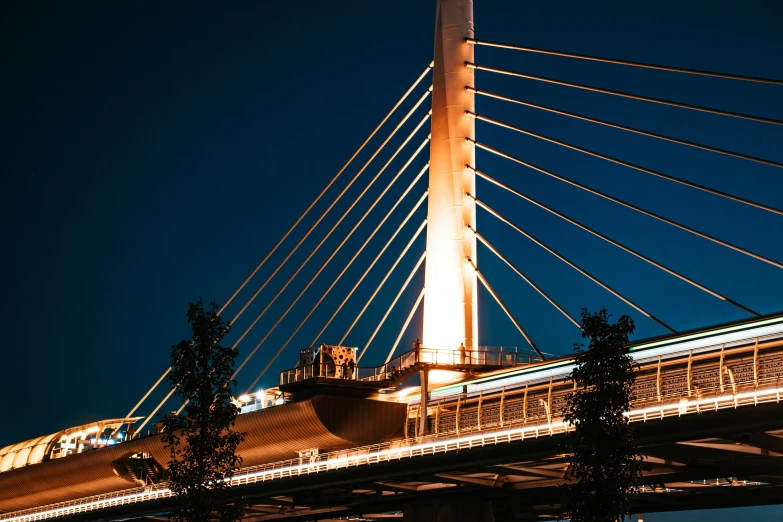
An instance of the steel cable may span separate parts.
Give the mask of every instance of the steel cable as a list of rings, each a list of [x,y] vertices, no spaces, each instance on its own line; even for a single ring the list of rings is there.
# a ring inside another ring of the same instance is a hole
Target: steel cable
[[[654,321],[672,333],[678,333],[672,328],[604,283],[581,268],[577,265],[554,250],[521,228],[504,217],[484,203],[479,201],[475,196],[468,194],[474,201],[489,213],[515,230],[542,248],[562,261],[630,306],[646,317]],[[479,240],[486,244],[486,241],[481,234],[473,230]],[[469,224],[467,227],[472,229]]]
[[[265,313],[304,267],[330,236],[333,231],[337,228],[390,164],[429,118],[429,114],[427,114],[394,153],[390,159],[383,166],[350,206],[343,214],[337,222],[306,259],[301,263],[299,267],[262,311],[251,326],[252,327]],[[350,232],[337,249],[333,251],[329,258],[321,267],[315,276],[310,280],[305,288],[294,301],[278,319],[273,326],[239,366],[236,371],[238,373],[255,353],[276,327],[282,320],[301,296],[309,287],[348,239],[353,233],[358,226],[357,224]],[[238,341],[235,345],[249,332],[249,328]],[[366,217],[366,213],[362,220]]]
[[[289,337],[280,347],[276,353],[267,364],[248,389],[252,388],[263,376],[304,325],[361,253],[380,228],[379,224],[368,237],[362,245],[334,279],[315,304]],[[391,181],[342,242],[333,252],[329,258],[300,293],[286,312],[286,315],[307,290],[314,280],[320,275],[323,270],[357,229],[392,185],[423,148],[427,141],[426,139],[422,145],[413,155],[409,161],[400,171],[395,178]],[[398,199],[398,204],[407,195],[407,191]],[[265,341],[269,334],[267,334],[254,351]],[[389,211],[383,221],[387,219],[392,212]],[[234,377],[239,373],[241,367],[235,371]],[[279,322],[268,332],[271,333]]]
[[[477,64],[470,62],[466,62],[467,66],[478,70],[482,70],[532,80],[589,91],[653,103],[697,111],[736,118],[777,125],[783,125],[783,121],[779,120],[727,111],[656,98],[648,97],[617,91],[568,82],[501,69]]]
[[[655,261],[632,249],[571,218],[559,212],[495,179],[481,171],[470,166],[468,168],[487,181],[544,210],[601,239],[650,264],[705,292],[738,308],[754,316],[760,317],[760,314],[741,304],[705,286],[700,284],[684,275]],[[477,204],[486,210],[488,208],[481,201],[477,200]]]
[[[526,162],[520,159],[476,141],[469,138],[465,139],[472,142],[477,146],[487,151],[515,162],[558,180],[615,203],[670,225],[717,244],[779,268],[783,268],[783,264],[735,245],[719,239],[715,237],[669,219],[652,212],[599,191]]]
[[[709,146],[643,130],[589,117],[566,111],[560,110],[518,99],[497,94],[472,87],[465,87],[470,91],[476,94],[533,108],[593,123],[650,137],[715,153],[779,168],[783,168],[783,163],[756,157]]]
[[[425,295],[425,290],[423,287],[419,295],[407,317],[386,359],[384,364],[388,364],[400,342],[402,337],[407,329],[416,311],[419,307]]]
[[[581,324],[558,304],[545,292],[504,256],[496,249],[484,238],[480,237],[481,242],[493,253],[500,259],[506,263],[511,269],[538,293],[543,297],[562,314],[573,324],[577,327],[581,329]],[[474,229],[467,224],[468,229],[475,233]]]
[[[426,252],[424,252],[404,283],[379,323],[357,359],[357,365],[369,347],[390,313],[414,276],[425,259],[426,255]]]
[[[334,319],[339,313],[343,307],[363,281],[397,236],[402,230],[414,214],[420,207],[426,198],[428,192],[425,192],[420,198],[413,208],[403,220],[401,224],[397,227],[392,235],[387,241],[362,275],[348,293],[341,303],[337,307],[326,323],[309,345],[315,345],[320,337],[326,330]],[[410,188],[415,184],[428,167],[427,165],[421,172]]]
[[[720,73],[680,67],[666,66],[623,60],[603,58],[599,57],[541,49],[486,41],[482,41],[466,37],[466,41],[473,44],[507,49],[524,51],[534,53],[599,62],[605,63],[672,72],[735,80],[777,85],[783,85],[783,80],[771,79],[724,73]]]
[[[142,423],[136,430],[134,436],[138,436],[146,425],[171,397],[176,391],[177,387],[173,387],[167,394],[164,398],[155,408],[145,419]]]
[[[295,272],[286,282],[273,298],[234,344],[234,349],[244,338],[303,268],[315,254],[375,182],[399,153],[430,117],[429,112],[408,136],[374,177],[345,212],[337,222],[309,255],[300,265]],[[252,350],[250,355],[242,362],[237,370],[235,370],[235,375],[242,369],[247,362],[256,352],[260,346],[287,314],[293,306],[293,303],[282,315],[260,343]],[[409,112],[395,130],[394,132],[403,124],[418,107],[429,93],[429,90]],[[165,401],[164,399],[149,416],[155,415]],[[376,152],[376,155],[385,145],[391,137],[391,134]],[[183,409],[187,403],[187,400],[177,411],[178,415]],[[363,170],[375,156],[375,154],[365,165],[362,169]],[[336,204],[335,200],[326,212],[327,212]],[[311,279],[305,290],[311,285],[314,279]],[[171,396],[176,388],[175,386],[167,397]],[[329,259],[330,261],[336,253],[336,250]],[[361,172],[351,181],[352,184]],[[274,274],[267,279],[267,283],[274,275]],[[300,298],[301,294],[294,302]],[[325,264],[321,269],[325,268]]]
[[[310,204],[307,208],[251,273],[220,309],[218,315],[229,305],[241,290],[242,290],[269,258],[286,239],[335,182],[394,113],[432,69],[435,63],[431,63],[427,67],[402,96],[363,142],[327,185]],[[237,319],[235,318],[232,323]]]
[[[508,309],[475,264],[472,259],[467,258],[467,260],[474,270],[479,279],[485,288],[495,300],[527,342],[539,356],[542,360],[546,360],[546,358]]]
[[[294,248],[278,266],[259,288],[251,299],[255,298],[279,271],[288,260],[316,227],[331,210],[355,181],[359,177],[395,134],[399,129],[410,117],[426,98],[429,94],[429,91],[422,96],[411,110],[410,110],[393,131],[368,160],[350,182],[330,205],[316,222]],[[326,237],[315,248],[307,259],[284,285],[281,289],[247,328],[236,342],[234,346],[238,345],[263,316],[271,305],[299,272],[307,262],[317,251],[325,241]],[[347,213],[331,229],[326,236],[328,238]],[[388,166],[388,162],[381,170],[381,172]],[[426,116],[423,121],[425,121],[430,116]],[[415,129],[418,130],[423,122]],[[373,180],[368,187],[369,188],[375,180]],[[376,174],[376,180],[380,173]]]
[[[605,155],[539,134],[484,116],[466,110],[466,113],[480,120],[548,142],[629,168],[711,194],[776,214],[783,215],[783,210],[772,207],[736,196],[695,183],[691,182],[631,163],[623,161],[613,157]]]
[[[328,184],[289,229],[238,288],[229,298],[217,312],[218,317],[280,246],[347,168],[393,114],[425,77],[434,66],[432,61],[427,68],[414,82],[359,147]],[[126,417],[130,417],[171,371],[170,366],[134,407]],[[233,324],[271,279],[271,276],[241,309],[231,322]],[[280,266],[285,263],[328,212],[328,209],[318,221],[306,234],[304,238],[296,245]],[[377,154],[407,119],[413,111],[411,111],[397,127],[373,156]],[[417,108],[427,95],[426,93],[416,105]],[[336,198],[340,199],[347,188]],[[336,204],[336,200],[329,208],[330,209]],[[355,181],[357,174],[349,185]],[[275,275],[280,267],[274,271]]]
[[[338,344],[342,345],[349,334],[382,288],[397,266],[404,257],[415,241],[424,229],[427,222],[425,219],[411,238],[384,277],[374,291],[341,339]]]
[[[365,163],[362,167],[337,197],[332,202],[326,210],[316,222],[311,227],[305,235],[285,258],[259,288],[239,313],[240,315],[245,309],[255,298],[295,252],[298,248],[307,238],[310,234],[320,223],[364,171],[383,149],[401,127],[419,107],[431,92],[428,89],[393,130],[382,144],[378,147],[374,153]],[[256,324],[256,320],[250,328]]]

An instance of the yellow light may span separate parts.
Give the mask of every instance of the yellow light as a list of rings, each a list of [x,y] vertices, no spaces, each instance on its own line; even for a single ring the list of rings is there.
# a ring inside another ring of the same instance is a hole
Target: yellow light
[[[474,61],[473,46],[452,39],[456,31],[472,37],[472,4],[468,2],[450,2],[454,5],[441,13],[449,19],[449,31],[436,31],[436,48],[447,49],[433,74],[432,114],[433,122],[448,122],[441,125],[433,124],[430,140],[430,171],[429,175],[425,283],[426,292],[423,311],[422,340],[424,349],[440,352],[422,357],[422,361],[445,365],[458,364],[451,354],[463,345],[467,348],[478,346],[477,289],[476,273],[464,259],[476,259],[476,240],[474,235],[465,233],[465,223],[475,228],[475,203],[464,197],[465,192],[475,193],[475,173],[465,169],[465,165],[475,165],[475,145],[472,141],[475,137],[475,119],[467,117],[453,118],[457,111],[464,116],[464,110],[474,111],[474,94],[465,89],[466,85],[473,86],[473,72],[465,68],[465,63]],[[441,374],[435,379],[448,379],[447,375]]]
[[[396,399],[404,398],[415,392],[418,392],[419,388],[417,387],[411,386],[413,387],[404,388],[390,395],[393,395]]]
[[[465,374],[461,372],[446,370],[430,370],[429,376],[430,384],[442,384],[451,382],[455,382],[464,379]]]
[[[249,395],[241,395],[238,399],[241,403],[245,403],[250,402],[251,398]]]

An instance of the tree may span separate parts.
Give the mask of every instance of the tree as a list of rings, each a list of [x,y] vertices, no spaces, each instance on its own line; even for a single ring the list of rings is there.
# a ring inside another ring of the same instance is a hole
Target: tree
[[[569,473],[575,481],[564,486],[569,517],[574,522],[612,522],[623,519],[630,514],[630,502],[641,475],[641,460],[633,430],[623,413],[629,410],[632,399],[632,387],[635,381],[635,366],[625,347],[634,329],[634,320],[624,315],[613,325],[609,320],[610,316],[605,308],[594,314],[582,309],[582,337],[589,339],[588,348],[579,343],[574,345],[576,366],[571,375],[578,388],[567,397],[564,418],[575,427],[567,445],[570,461]]]
[[[221,521],[230,522],[243,518],[244,506],[242,502],[226,502],[223,490],[229,486],[228,480],[242,461],[236,454],[237,447],[244,438],[244,434],[234,431],[235,420],[239,411],[232,401],[231,391],[236,382],[231,380],[237,349],[221,346],[220,342],[229,331],[231,325],[219,318],[217,302],[213,301],[206,310],[200,298],[197,303],[189,303],[187,319],[192,329],[192,339],[182,341],[171,347],[171,370],[167,378],[176,389],[176,394],[183,402],[187,401],[186,414],[180,416],[170,415],[162,418],[163,441],[170,450],[169,475],[169,488],[176,494],[177,505],[171,519],[191,522]]]

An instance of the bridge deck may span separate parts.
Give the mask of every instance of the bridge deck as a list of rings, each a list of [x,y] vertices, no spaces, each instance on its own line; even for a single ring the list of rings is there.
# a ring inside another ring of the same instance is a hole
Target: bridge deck
[[[568,377],[573,362],[566,358],[518,368],[511,368],[456,384],[434,388],[427,410],[418,411],[419,398],[412,394],[397,398],[401,403],[385,403],[402,410],[397,429],[408,429],[389,442],[314,455],[312,459],[279,460],[240,470],[233,480],[238,490],[251,492],[262,520],[301,516],[312,520],[316,506],[333,513],[366,513],[363,506],[380,507],[379,499],[400,503],[405,498],[388,496],[408,491],[412,498],[440,489],[444,494],[454,487],[473,488],[488,496],[514,490],[517,500],[525,489],[535,489],[534,497],[546,497],[548,489],[563,481],[560,441],[569,429],[560,416],[563,396],[574,388]],[[783,393],[783,316],[774,316],[632,345],[631,353],[640,365],[630,417],[644,446],[648,492],[681,499],[700,488],[730,484],[748,486],[755,504],[766,500],[765,493],[783,482],[783,431],[780,398]],[[0,515],[1,521],[24,522],[74,515],[103,519],[109,509],[126,509],[137,515],[155,505],[164,505],[169,494],[164,483],[142,488],[115,491],[99,497],[77,498],[61,504]],[[19,487],[15,479],[35,468],[46,475],[69,460],[75,467],[87,453],[0,474]],[[95,457],[130,447],[133,443],[90,452]],[[258,458],[271,455],[263,443],[251,449]],[[409,438],[424,420],[428,437]],[[252,433],[281,439],[264,425]],[[660,509],[681,504],[656,496]],[[281,505],[278,495],[285,495],[287,510],[263,511]],[[297,402],[264,410],[270,413],[301,404]],[[406,366],[413,370],[424,361],[416,361]],[[299,444],[315,447],[304,437]],[[691,483],[697,479],[713,479],[706,483]],[[751,496],[733,499],[739,504]],[[408,421],[403,421],[407,401]],[[75,479],[78,474],[57,479]],[[345,494],[328,496],[338,490]]]

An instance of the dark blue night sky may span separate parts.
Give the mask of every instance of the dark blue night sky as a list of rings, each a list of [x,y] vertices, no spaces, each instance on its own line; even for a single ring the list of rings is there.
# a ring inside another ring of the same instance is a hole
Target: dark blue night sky
[[[190,333],[184,317],[188,301],[201,297],[225,301],[432,59],[434,1],[400,0],[393,2],[238,2],[217,6],[188,2],[153,4],[5,2],[0,9],[2,140],[3,305],[3,379],[0,383],[0,446],[97,419],[123,416],[167,367],[169,347]],[[775,1],[609,2],[475,0],[476,38],[602,56],[781,79],[783,7]],[[477,151],[477,168],[763,314],[783,310],[783,271],[675,229],[483,151]],[[478,121],[477,139],[525,160],[778,261],[783,261],[783,217],[728,201]],[[479,179],[477,197],[680,331],[743,318],[747,315]],[[680,146],[477,96],[477,113],[778,208],[783,207],[783,170]],[[581,114],[782,162],[783,127],[664,107],[479,71],[475,82],[479,88]],[[783,87],[695,77],[478,47],[476,62],[558,79],[783,120]],[[574,316],[583,306],[635,317],[638,338],[664,334],[662,329],[480,209],[478,230]],[[571,324],[482,246],[478,265],[535,341],[548,353],[567,354],[580,335]],[[239,376],[240,391],[249,385],[427,161],[425,149]],[[259,385],[275,386],[277,372],[293,364],[426,187],[426,177],[415,187]],[[242,358],[255,346],[427,134],[427,125],[411,142],[239,347]],[[335,222],[426,111],[426,103],[357,182],[233,328],[235,340]],[[396,239],[373,273],[319,341],[336,343],[424,217],[423,207]],[[362,346],[423,250],[422,235],[346,342]],[[524,341],[486,292],[481,291],[480,344],[524,347]],[[382,362],[423,284],[423,271],[413,281],[363,362]],[[709,514],[711,520],[780,520],[780,507]],[[304,223],[311,225],[377,145],[376,139]],[[225,313],[229,319],[264,279],[256,278]],[[289,240],[262,271],[265,278],[296,242]],[[703,520],[702,515],[648,515],[645,520]],[[420,330],[419,313],[400,344],[407,349]]]

